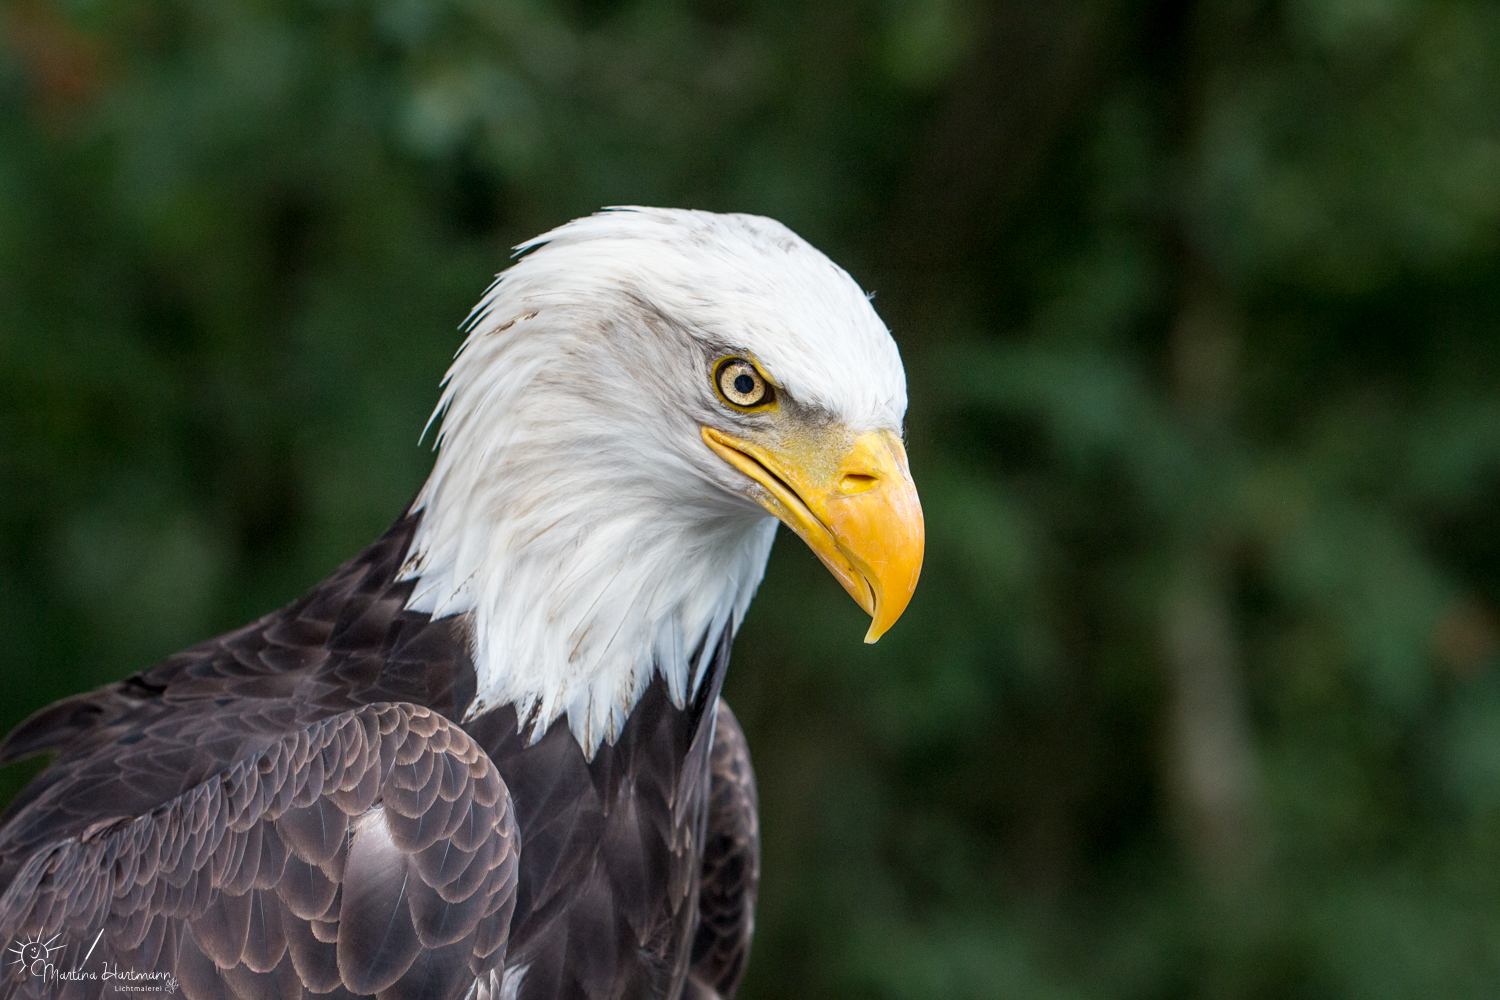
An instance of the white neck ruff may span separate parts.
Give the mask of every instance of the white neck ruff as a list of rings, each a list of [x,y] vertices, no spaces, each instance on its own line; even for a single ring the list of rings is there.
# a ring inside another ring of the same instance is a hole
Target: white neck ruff
[[[691,409],[667,404],[670,382],[697,374],[664,370],[658,359],[636,356],[643,339],[622,328],[653,321],[643,312],[534,301],[499,282],[486,296],[445,385],[437,462],[412,509],[422,515],[400,578],[418,581],[406,607],[438,617],[466,614],[472,623],[477,687],[467,718],[509,703],[537,739],[562,714],[587,755],[613,739],[657,672],[680,707],[696,692],[724,628],[737,630],[764,572],[777,524],[763,509],[722,489],[718,459],[703,445]],[[578,386],[601,385],[599,396],[581,399]],[[673,342],[674,354],[697,358],[691,345]],[[677,340],[658,329],[648,341]]]

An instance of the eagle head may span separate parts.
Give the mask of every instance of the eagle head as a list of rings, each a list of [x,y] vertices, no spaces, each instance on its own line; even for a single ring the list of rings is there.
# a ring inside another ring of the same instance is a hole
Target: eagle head
[[[440,421],[434,469],[412,507],[420,519],[402,574],[415,582],[407,607],[436,616],[465,615],[471,629],[478,686],[469,716],[510,703],[538,736],[562,714],[587,754],[614,735],[658,672],[679,706],[697,690],[720,635],[737,628],[763,574],[778,519],[804,540],[872,619],[865,641],[872,643],[898,619],[912,596],[923,557],[924,521],[900,437],[907,402],[904,372],[896,345],[865,294],[848,274],[786,227],[760,216],[625,207],[574,221],[518,247],[522,257],[496,279],[468,318],[466,338],[446,376],[434,420]]]

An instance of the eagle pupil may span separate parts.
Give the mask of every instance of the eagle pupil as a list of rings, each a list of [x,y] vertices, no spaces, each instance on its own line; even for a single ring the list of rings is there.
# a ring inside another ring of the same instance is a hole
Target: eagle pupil
[[[750,375],[746,374],[740,374],[735,378],[734,387],[737,392],[743,395],[749,395],[754,387],[754,381]]]

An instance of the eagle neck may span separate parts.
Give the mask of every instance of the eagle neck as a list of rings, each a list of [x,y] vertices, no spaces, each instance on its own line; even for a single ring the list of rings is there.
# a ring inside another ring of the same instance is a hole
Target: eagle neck
[[[438,617],[462,614],[469,622],[476,682],[465,720],[504,706],[514,707],[518,723],[535,743],[562,717],[590,760],[602,743],[613,743],[654,678],[659,676],[672,703],[682,709],[698,696],[721,645],[735,635],[762,576],[776,528],[774,519],[737,517],[673,526],[673,518],[616,510],[585,519],[553,521],[549,529],[538,533],[534,505],[478,504],[464,507],[488,512],[455,529],[437,491],[423,491],[413,508],[418,523],[400,578],[414,583],[406,608]],[[464,552],[486,555],[461,570]]]

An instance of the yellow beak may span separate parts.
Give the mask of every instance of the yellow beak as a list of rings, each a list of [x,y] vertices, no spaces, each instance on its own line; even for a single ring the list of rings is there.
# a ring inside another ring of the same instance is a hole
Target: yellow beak
[[[900,439],[891,431],[875,431],[852,437],[836,430],[795,438],[771,450],[705,426],[701,434],[709,447],[763,488],[756,499],[806,542],[872,620],[865,642],[874,643],[902,615],[914,592],[923,560],[925,532],[921,507]]]

